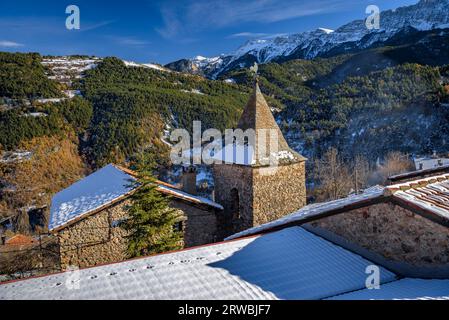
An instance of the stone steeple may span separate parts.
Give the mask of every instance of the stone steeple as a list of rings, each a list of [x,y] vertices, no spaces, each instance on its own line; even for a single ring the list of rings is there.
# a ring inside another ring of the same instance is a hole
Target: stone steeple
[[[261,160],[273,155],[278,160],[279,164],[295,163],[307,160],[303,156],[294,151],[290,148],[274,118],[269,106],[259,87],[258,81],[256,78],[254,85],[254,89],[239,121],[237,128],[245,131],[249,129],[253,129],[255,133],[255,145],[252,166],[258,166],[263,165]],[[259,140],[262,145],[265,143],[267,152],[261,155],[258,153]]]
[[[219,229],[225,237],[231,234],[278,219],[299,209],[306,205],[305,158],[292,150],[288,145],[276,122],[256,80],[253,92],[249,100],[238,124],[237,130],[233,130],[235,139],[226,143],[225,155],[239,155],[239,161],[218,163],[213,165],[215,200],[224,207],[224,212],[219,218]],[[258,152],[259,146],[269,152]],[[242,162],[242,152],[245,156]],[[250,145],[254,143],[254,148]],[[275,144],[275,148],[270,147]]]

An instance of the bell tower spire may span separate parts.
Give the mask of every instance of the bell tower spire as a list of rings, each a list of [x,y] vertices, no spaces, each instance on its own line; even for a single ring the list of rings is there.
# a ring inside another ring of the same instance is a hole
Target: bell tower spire
[[[258,68],[256,63],[251,70],[254,74],[254,87],[247,104],[238,123],[237,128],[245,132],[249,129],[255,130],[255,152],[253,152],[251,161],[245,161],[241,163],[226,163],[214,164],[213,168],[215,187],[215,200],[224,206],[224,213],[220,218],[220,228],[225,236],[265,223],[278,219],[299,209],[306,205],[305,164],[306,159],[289,147],[259,87]],[[277,161],[274,166],[261,157],[258,150],[264,143],[270,157],[275,157]],[[276,145],[275,151],[270,147]],[[274,133],[267,138],[269,132]]]

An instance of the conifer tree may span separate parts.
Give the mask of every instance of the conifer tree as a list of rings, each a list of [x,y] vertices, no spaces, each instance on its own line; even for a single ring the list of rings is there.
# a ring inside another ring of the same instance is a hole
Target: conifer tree
[[[175,230],[175,225],[180,222],[181,218],[179,211],[169,207],[169,199],[165,197],[158,191],[152,171],[155,162],[146,155],[141,157],[142,158],[137,165],[137,177],[136,181],[132,182],[138,185],[138,190],[131,196],[132,204],[128,210],[129,218],[123,223],[122,227],[129,232],[127,237],[128,243],[127,253],[130,258],[165,252],[180,249],[182,246],[182,234],[179,230]]]

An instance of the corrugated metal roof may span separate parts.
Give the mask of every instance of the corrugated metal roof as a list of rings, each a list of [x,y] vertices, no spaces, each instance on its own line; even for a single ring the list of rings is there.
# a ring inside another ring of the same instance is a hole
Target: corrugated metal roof
[[[365,288],[366,267],[372,263],[361,257],[329,242],[299,227],[294,227],[265,235],[172,253],[87,269],[74,273],[65,273],[0,285],[0,299],[177,299],[184,300],[207,299],[321,299]],[[381,283],[395,280],[396,276],[385,269],[381,268]]]
[[[381,285],[379,290],[373,289],[370,290],[366,289],[334,297],[329,300],[431,300],[440,299],[449,300],[449,280],[433,280],[411,279],[408,278]]]

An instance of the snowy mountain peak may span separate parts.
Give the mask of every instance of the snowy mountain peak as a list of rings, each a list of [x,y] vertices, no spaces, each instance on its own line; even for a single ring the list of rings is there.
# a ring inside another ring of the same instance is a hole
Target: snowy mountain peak
[[[334,32],[335,31],[330,29],[324,28],[319,28],[317,29],[327,34],[329,34]]]
[[[207,58],[200,56],[188,61],[182,60],[182,70],[179,70],[179,62],[172,63],[166,66],[179,71],[203,74],[213,79],[227,71],[252,65],[256,62],[261,63],[267,63],[273,61],[282,61],[295,58],[310,59],[320,56],[369,48],[374,44],[386,42],[404,29],[411,28],[420,31],[449,28],[449,0],[422,0],[414,5],[381,12],[380,19],[380,29],[368,29],[363,19],[353,21],[340,27],[336,31],[325,28],[319,28],[315,30],[294,34],[278,36],[270,38],[256,39],[248,41],[231,54],[213,58]]]

